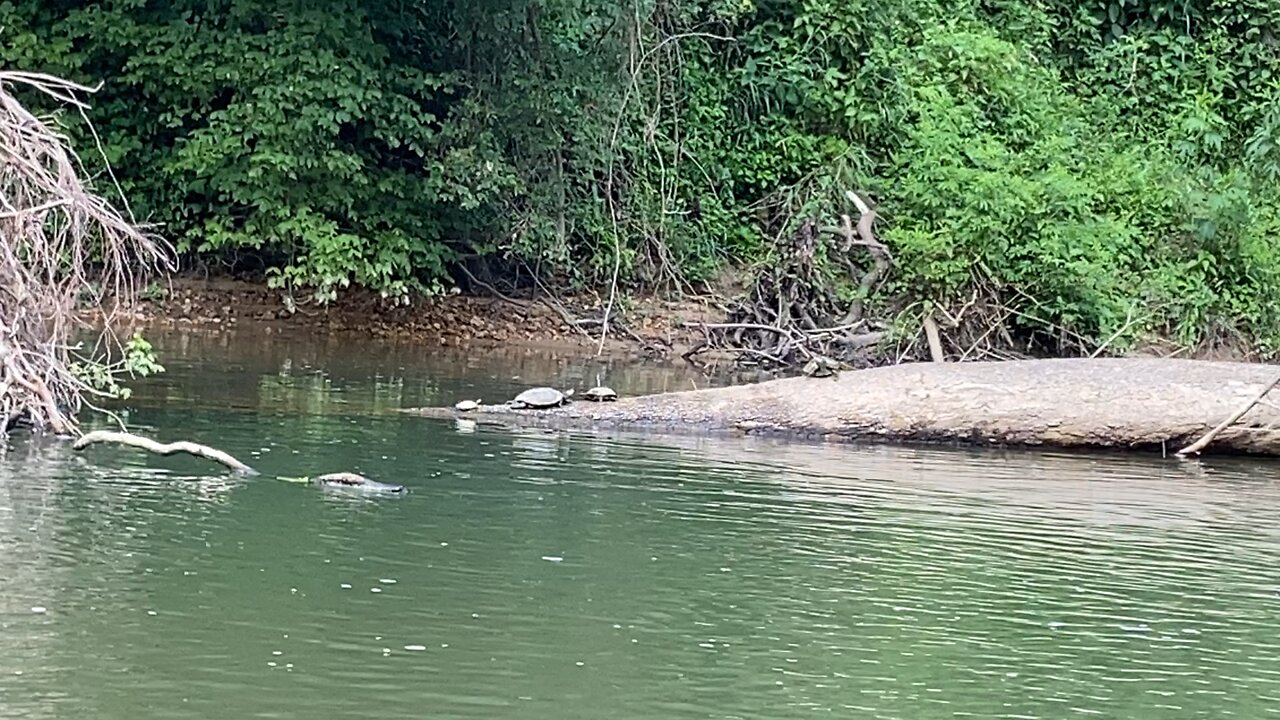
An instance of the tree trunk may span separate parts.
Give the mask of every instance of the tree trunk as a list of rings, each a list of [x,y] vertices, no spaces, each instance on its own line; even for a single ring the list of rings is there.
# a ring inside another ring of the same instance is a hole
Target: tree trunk
[[[556,427],[595,427],[763,433],[837,441],[949,442],[962,444],[1113,448],[1178,451],[1221,424],[1275,382],[1278,368],[1268,365],[1140,358],[1085,358],[999,362],[909,364],[842,373],[834,378],[789,378],[748,385],[629,398],[610,403],[577,402],[551,410],[512,410],[503,406],[484,406],[474,414],[477,418]],[[1255,403],[1239,420],[1214,436],[1212,447],[1222,450],[1280,456],[1280,408],[1264,402]],[[453,408],[417,408],[405,412],[434,417],[454,417]]]

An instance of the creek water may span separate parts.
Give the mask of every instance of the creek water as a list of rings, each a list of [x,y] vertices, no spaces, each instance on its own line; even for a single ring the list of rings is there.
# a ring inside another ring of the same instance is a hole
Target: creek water
[[[350,340],[248,334],[160,334],[155,341],[169,372],[141,383],[123,413],[135,432],[208,442],[252,463],[264,476],[233,479],[200,460],[100,446],[78,455],[61,443],[14,438],[0,461],[0,718],[46,718],[620,718],[1111,718],[1270,717],[1280,713],[1280,466],[1240,461],[1193,464],[1121,456],[829,446],[737,439],[512,430],[401,416],[394,408],[475,397],[493,401],[531,384],[593,385],[598,373],[624,393],[676,390],[706,381],[684,369],[595,364],[532,349],[464,355]],[[348,469],[409,487],[403,496],[356,496],[272,479]]]

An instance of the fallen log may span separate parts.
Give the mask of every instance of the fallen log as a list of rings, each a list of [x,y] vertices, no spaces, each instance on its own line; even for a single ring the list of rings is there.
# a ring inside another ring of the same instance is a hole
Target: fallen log
[[[487,404],[468,414],[479,420],[568,428],[627,428],[687,432],[741,432],[840,441],[937,442],[988,445],[1142,449],[1164,452],[1184,447],[1216,429],[1212,446],[1223,451],[1280,456],[1280,407],[1254,400],[1275,383],[1277,368],[1267,365],[1154,358],[1078,358],[992,362],[907,364],[844,372],[833,378],[796,377],[746,385],[628,398],[605,404],[579,402],[548,410],[521,410]],[[461,413],[450,407],[405,409],[407,413],[430,417],[455,417]]]
[[[234,472],[247,475],[256,475],[257,471],[223,451],[202,444],[186,441],[163,443],[144,437],[122,432],[104,431],[93,431],[82,436],[73,443],[73,449],[79,451],[98,443],[120,444],[145,450],[152,453],[167,456],[182,453],[211,460],[225,466]]]
[[[223,465],[239,475],[259,475],[258,471],[225,452],[203,444],[186,441],[163,443],[127,432],[103,431],[93,431],[78,438],[72,446],[74,450],[80,451],[92,445],[101,443],[116,444],[142,449],[152,453],[167,456],[182,453],[210,460]],[[404,490],[404,485],[383,483],[372,480],[362,475],[348,472],[335,472],[312,477],[278,477],[279,480],[343,489],[351,489],[382,493],[398,493]]]

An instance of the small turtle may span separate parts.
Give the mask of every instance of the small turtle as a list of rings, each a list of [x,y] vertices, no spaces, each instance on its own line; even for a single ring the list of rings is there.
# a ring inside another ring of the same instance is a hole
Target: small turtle
[[[567,404],[573,393],[572,389],[564,393],[551,387],[536,387],[522,392],[512,400],[508,401],[507,405],[513,409],[543,409],[557,407]]]
[[[618,399],[618,393],[611,388],[606,386],[596,386],[585,391],[583,395],[583,399],[595,402],[603,402],[614,401]]]
[[[479,399],[474,400],[466,399],[455,404],[455,410],[466,412],[477,410],[483,401]]]
[[[815,354],[801,370],[806,376],[813,377],[829,377],[835,375],[836,372],[845,368],[843,363],[828,357]]]

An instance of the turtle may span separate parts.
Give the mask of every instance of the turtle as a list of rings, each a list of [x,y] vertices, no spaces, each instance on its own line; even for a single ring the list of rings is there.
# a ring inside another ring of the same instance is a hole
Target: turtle
[[[611,388],[606,386],[596,386],[585,391],[582,398],[589,401],[602,402],[614,401],[618,399],[618,393]]]
[[[465,412],[477,410],[483,401],[479,399],[474,400],[466,399],[455,404],[454,408],[459,411]]]
[[[844,364],[834,359],[820,355],[813,355],[806,365],[802,368],[802,372],[807,376],[812,377],[827,377],[834,376],[836,372],[847,368]]]
[[[311,482],[321,486],[377,492],[399,493],[404,491],[404,485],[381,483],[358,474],[349,472],[336,472],[321,475],[311,478]]]
[[[568,403],[573,393],[573,389],[563,392],[550,387],[537,387],[523,391],[506,404],[513,409],[543,409],[557,407]]]

